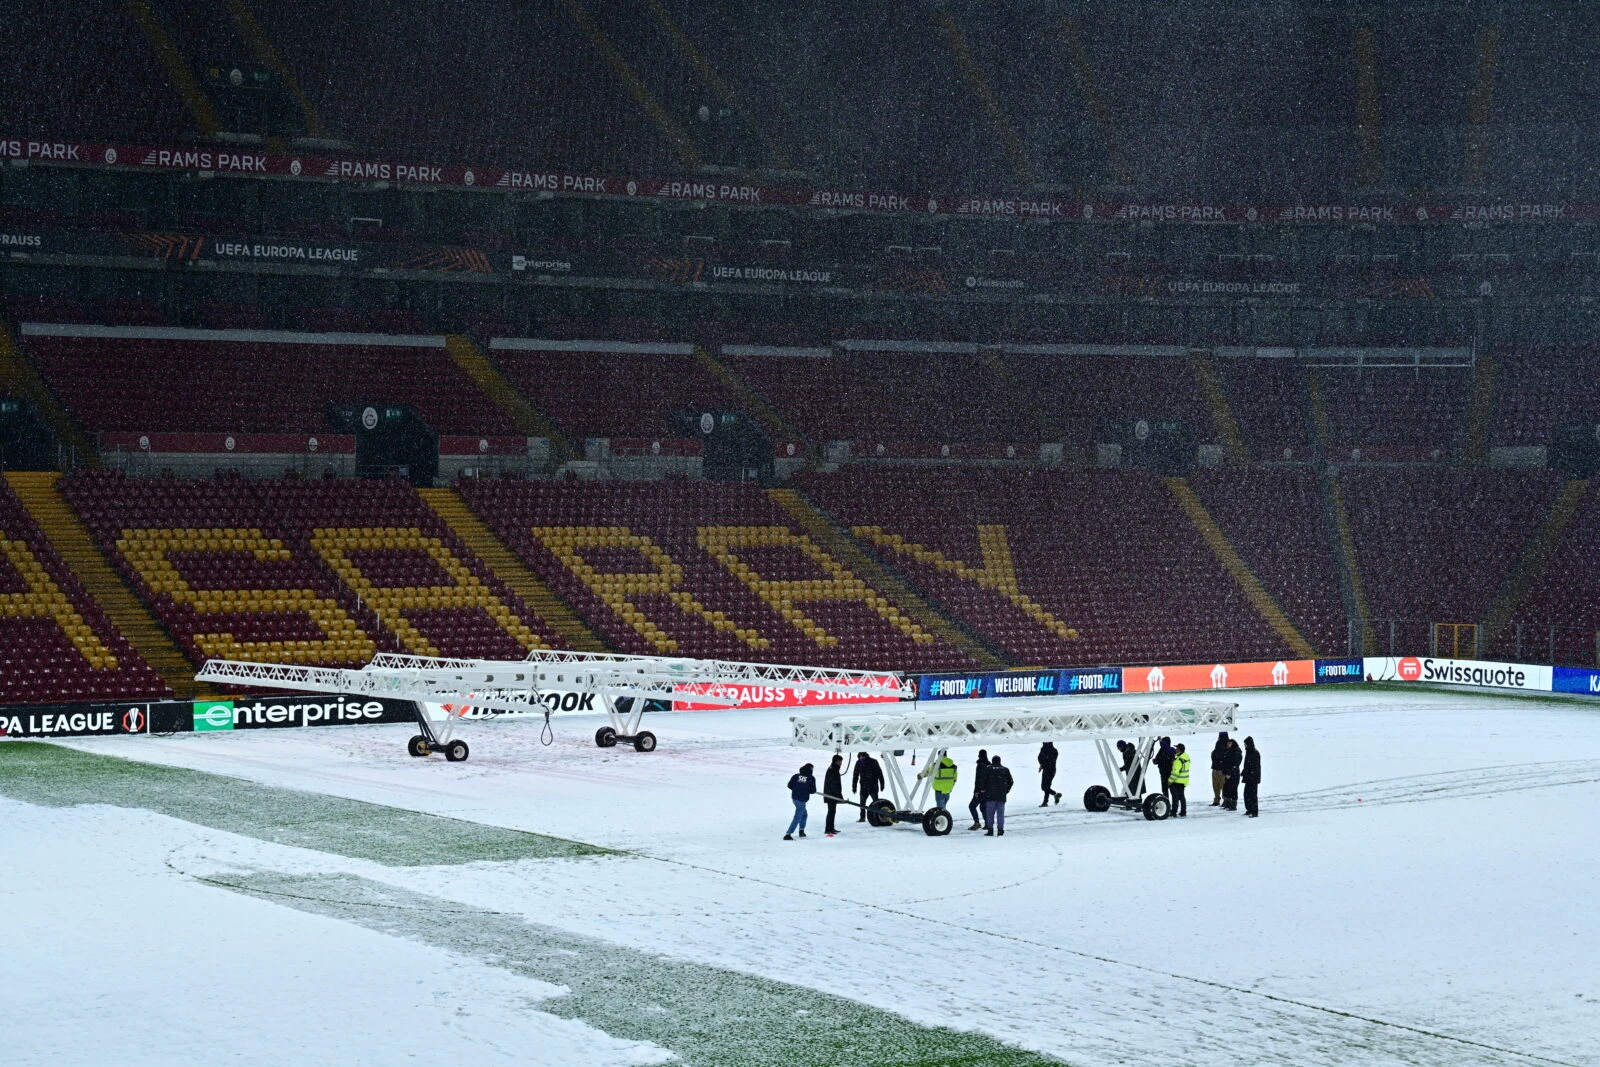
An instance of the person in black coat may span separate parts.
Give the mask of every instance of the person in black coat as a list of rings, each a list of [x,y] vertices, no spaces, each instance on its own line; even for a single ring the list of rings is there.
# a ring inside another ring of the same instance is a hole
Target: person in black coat
[[[1258,791],[1261,775],[1261,766],[1260,753],[1256,748],[1252,737],[1246,736],[1244,743],[1244,753],[1242,765],[1242,780],[1244,784],[1244,800],[1247,817],[1257,817],[1259,813]]]
[[[838,805],[844,794],[842,775],[843,756],[835,753],[825,774],[824,789],[824,797],[826,805],[826,813],[825,834],[830,837],[838,833],[836,826],[836,812]]]
[[[866,821],[866,806],[879,797],[884,780],[881,765],[865,751],[858,754],[852,775],[852,787],[857,793],[862,806],[857,822]]]
[[[1225,810],[1236,811],[1238,804],[1238,790],[1243,754],[1237,742],[1230,739],[1224,755],[1224,772],[1226,776],[1223,791],[1223,806]]]
[[[1134,762],[1137,756],[1137,748],[1133,743],[1120,740],[1115,745],[1122,754],[1122,780],[1129,790],[1129,794],[1133,796],[1141,796],[1144,790],[1142,773],[1137,782],[1132,781],[1133,775]]]
[[[809,799],[816,791],[816,783],[813,773],[813,765],[808,763],[801,766],[798,772],[789,779],[788,784],[795,811],[792,821],[784,836],[784,840],[793,840],[795,832],[804,839],[807,820],[807,807]]]
[[[1038,764],[1041,774],[1041,786],[1044,798],[1040,806],[1047,806],[1053,797],[1058,805],[1063,795],[1051,788],[1056,772],[1058,753],[1051,741],[1044,741],[1038,756]]]
[[[969,805],[969,813],[973,820],[969,830],[977,830],[981,828],[982,811],[985,798],[985,787],[990,766],[986,750],[979,750],[974,776],[974,790]]]
[[[1176,751],[1173,746],[1170,737],[1160,737],[1159,742],[1159,748],[1153,760],[1159,771],[1162,794],[1168,796],[1170,802],[1170,776],[1172,765],[1176,758]]]
[[[1002,765],[1000,756],[992,756],[985,786],[985,800],[983,805],[986,836],[1004,836],[1005,805],[1007,797],[1014,783],[1010,771]]]

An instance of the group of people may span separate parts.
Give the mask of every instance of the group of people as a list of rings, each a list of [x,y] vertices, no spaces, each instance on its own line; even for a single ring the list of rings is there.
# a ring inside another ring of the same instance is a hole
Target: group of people
[[[1245,813],[1249,817],[1259,816],[1258,794],[1261,775],[1261,757],[1252,737],[1246,737],[1242,747],[1222,730],[1210,756],[1214,798],[1211,806],[1238,811],[1239,785],[1244,784]],[[1187,788],[1190,783],[1192,759],[1183,744],[1173,745],[1169,737],[1162,737],[1151,761],[1160,773],[1162,794],[1168,798],[1170,816],[1187,817]],[[1130,742],[1118,741],[1117,748],[1122,754],[1122,770],[1132,792],[1136,794],[1143,792],[1143,782],[1132,782],[1137,747]]]
[[[1245,737],[1242,748],[1223,730],[1211,752],[1213,806],[1237,811],[1240,783],[1244,786],[1245,815],[1256,818],[1259,813],[1258,791],[1261,775],[1261,759],[1252,737]],[[973,793],[967,809],[973,820],[968,830],[984,830],[987,836],[1004,836],[1006,802],[1015,780],[998,755],[991,757],[982,749],[975,760]],[[1191,779],[1192,758],[1182,743],[1174,745],[1169,737],[1162,737],[1152,761],[1161,776],[1161,793],[1167,797],[1171,817],[1187,817],[1187,789]],[[860,821],[866,821],[868,807],[880,797],[885,781],[882,766],[870,754],[860,752],[851,774],[851,790],[859,796]],[[784,840],[805,837],[808,800],[818,792],[812,764],[806,763],[788,782],[795,810]],[[930,780],[937,808],[947,808],[959,776],[958,764],[945,751],[926,765],[917,778]],[[826,806],[825,834],[837,836],[836,813],[840,803],[851,804],[845,794],[842,755],[833,755],[821,789]],[[1058,753],[1052,742],[1042,743],[1037,759],[1043,798],[1040,807],[1060,802],[1063,794],[1053,789]],[[1122,771],[1132,793],[1143,793],[1143,782],[1132,782],[1137,748],[1132,742],[1119,741],[1115,744],[1122,756]]]

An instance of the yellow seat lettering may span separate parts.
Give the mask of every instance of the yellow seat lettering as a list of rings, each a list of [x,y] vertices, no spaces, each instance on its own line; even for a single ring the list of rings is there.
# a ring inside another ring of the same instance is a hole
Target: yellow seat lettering
[[[879,526],[852,526],[852,534],[883,548],[960,577],[1002,594],[1032,620],[1064,640],[1078,639],[1079,632],[1056,618],[1030,597],[1021,592],[1005,527],[1001,525],[977,525],[977,533],[983,566],[979,568],[959,560],[952,559],[935,550],[905,540],[903,536],[886,532]]]
[[[231,632],[198,632],[192,637],[197,648],[208,657],[308,665],[368,661],[377,649],[373,641],[338,602],[310,589],[194,589],[168,557],[174,552],[247,553],[261,562],[282,562],[295,558],[279,538],[269,538],[255,528],[145,528],[124,530],[116,548],[134,568],[149,591],[193,608],[197,616],[229,614],[304,614],[325,635],[321,640],[256,641],[238,640]]]
[[[797,606],[810,602],[833,601],[853,601],[863,603],[883,620],[919,644],[930,644],[935,640],[931,634],[809,538],[784,526],[707,526],[698,528],[698,544],[793,626],[823,648],[837,647],[839,640]],[[793,549],[828,574],[828,578],[775,580],[764,576],[739,555],[742,549],[775,547]]]
[[[27,591],[0,594],[0,617],[42,618],[54,620],[93,670],[115,670],[119,662],[95,633],[33,553],[27,542],[9,537],[0,531],[0,554],[7,560],[26,586]]]
[[[683,614],[703,619],[719,631],[730,632],[754,650],[770,647],[770,642],[753,629],[740,626],[721,612],[710,610],[682,588],[684,570],[668,553],[647,536],[637,535],[625,526],[532,527],[532,532],[549,551],[611,609],[660,652],[671,653],[679,650],[679,643],[635,604],[636,598],[643,596],[666,596]],[[651,568],[640,572],[601,572],[590,564],[584,553],[604,548],[637,551]]]

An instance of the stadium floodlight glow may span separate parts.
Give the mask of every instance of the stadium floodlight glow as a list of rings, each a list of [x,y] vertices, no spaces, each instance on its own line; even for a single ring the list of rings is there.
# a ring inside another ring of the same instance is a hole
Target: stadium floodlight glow
[[[926,807],[932,781],[920,777],[909,787],[892,752],[909,748],[930,747],[930,760],[938,760],[948,749],[1053,741],[1094,740],[1109,784],[1090,786],[1083,796],[1087,810],[1107,812],[1112,806],[1140,811],[1150,820],[1167,818],[1168,800],[1162,793],[1143,794],[1142,786],[1159,737],[1234,727],[1238,704],[1224,701],[1132,702],[1114,697],[1092,697],[1064,700],[981,699],[965,701],[958,711],[838,714],[792,718],[791,746],[843,753],[850,750],[879,751],[890,796],[865,807],[868,819],[875,827],[904,822],[919,823],[930,837],[949,834],[954,820],[947,809]],[[1132,738],[1136,753],[1126,774],[1114,752],[1113,739]]]
[[[467,758],[468,746],[453,735],[460,721],[549,717],[546,693],[594,693],[604,705],[610,723],[595,733],[596,744],[603,748],[630,741],[639,752],[656,748],[655,734],[639,728],[648,703],[687,698],[697,705],[740,707],[746,687],[782,687],[863,702],[901,700],[907,685],[900,672],[853,670],[669,657],[535,650],[522,660],[490,660],[379,653],[361,669],[211,660],[195,675],[198,681],[245,687],[261,687],[414,701],[421,732],[410,740],[409,752],[420,757],[438,749],[454,762]]]

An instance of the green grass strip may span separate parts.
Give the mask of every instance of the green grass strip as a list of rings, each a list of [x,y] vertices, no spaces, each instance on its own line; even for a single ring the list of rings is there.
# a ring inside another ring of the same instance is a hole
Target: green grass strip
[[[571,993],[539,1002],[538,1010],[585,1022],[617,1038],[652,1042],[677,1054],[684,1064],[704,1067],[1043,1067],[1062,1062],[979,1034],[919,1024],[898,1015],[847,998],[715,966],[684,961],[526,921],[515,916],[445,900],[351,876],[304,876],[259,872],[202,880],[311,913],[341,919],[376,931],[433,945],[528,977],[567,987]],[[831,965],[807,954],[794,960],[797,973]]]
[[[95,803],[149,810],[201,825],[262,840],[397,866],[446,865],[470,862],[602,855],[611,851],[579,842],[320,794],[278,788],[220,775],[105,756],[41,742],[9,741],[0,743],[0,795],[33,804],[60,807]]]

